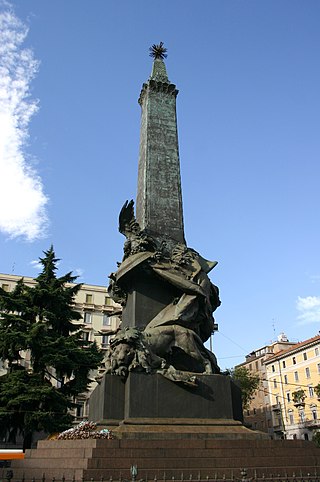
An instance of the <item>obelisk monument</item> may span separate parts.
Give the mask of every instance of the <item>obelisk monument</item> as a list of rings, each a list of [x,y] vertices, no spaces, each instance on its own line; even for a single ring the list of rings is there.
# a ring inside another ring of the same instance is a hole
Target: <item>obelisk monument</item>
[[[151,75],[147,82],[143,84],[139,100],[142,111],[141,118],[139,165],[138,172],[138,183],[136,209],[136,217],[140,227],[152,235],[163,238],[169,243],[171,239],[176,242],[185,243],[184,232],[178,139],[176,109],[176,99],[178,92],[175,85],[169,81],[163,59],[166,55],[166,50],[161,42],[160,45],[151,47],[151,54],[154,58]]]
[[[177,88],[169,81],[164,61],[167,52],[162,43],[150,47],[150,54],[154,58],[151,75],[142,88],[139,100],[141,108],[141,122],[136,215],[133,201],[125,202],[119,216],[119,230],[126,238],[123,258],[116,272],[111,274],[109,291],[114,300],[122,304],[122,325],[111,340],[105,357],[106,374],[100,389],[95,390],[90,402],[92,416],[96,419],[112,419],[119,422],[118,432],[124,435],[129,433],[162,432],[164,419],[168,426],[180,425],[182,421],[194,427],[191,431],[199,429],[198,419],[205,420],[215,434],[217,421],[221,426],[238,427],[242,418],[241,405],[239,392],[230,379],[222,375],[215,356],[205,345],[215,328],[213,313],[220,305],[219,290],[209,279],[208,274],[218,262],[206,260],[194,249],[187,247],[184,234],[176,108]],[[180,429],[174,429],[174,433],[180,433]]]

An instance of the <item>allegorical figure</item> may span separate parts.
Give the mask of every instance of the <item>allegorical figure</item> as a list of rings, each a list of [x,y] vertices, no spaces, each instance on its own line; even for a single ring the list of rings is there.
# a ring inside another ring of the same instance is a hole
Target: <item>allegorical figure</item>
[[[116,273],[112,273],[109,289],[110,295],[125,308],[126,307],[128,291],[134,289],[134,282],[142,273],[167,287],[168,293],[173,292],[172,300],[151,319],[142,330],[128,327],[118,331],[115,337],[110,344],[107,372],[118,374],[124,376],[130,371],[157,371],[172,379],[185,381],[186,376],[180,372],[213,374],[220,372],[215,356],[204,345],[214,330],[214,319],[212,313],[220,304],[218,288],[209,280],[208,273],[216,264],[205,259],[195,251],[178,242],[171,249],[162,241],[153,238],[140,228],[134,217],[133,200],[124,204],[119,217],[119,229],[126,237],[123,260]],[[128,290],[128,278],[131,284]]]

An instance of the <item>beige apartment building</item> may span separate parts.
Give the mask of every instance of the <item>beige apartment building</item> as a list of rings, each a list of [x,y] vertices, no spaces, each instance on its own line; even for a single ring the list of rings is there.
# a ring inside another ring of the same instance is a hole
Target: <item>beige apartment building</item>
[[[82,315],[82,320],[77,322],[81,328],[84,339],[90,341],[96,341],[97,345],[105,350],[110,342],[110,334],[118,328],[120,321],[121,306],[115,303],[108,294],[107,287],[88,284],[82,284],[81,288],[75,298],[75,309]],[[35,281],[32,277],[4,274],[0,274],[0,286],[7,291],[12,291],[17,281],[23,277],[24,283],[31,287],[35,285]],[[87,401],[89,394],[87,393],[77,399],[78,408],[74,411],[78,421],[87,416]],[[25,353],[22,363],[25,367],[30,363],[29,354]],[[0,362],[0,376],[6,372],[6,367]],[[98,373],[93,373],[92,378],[100,374]],[[91,389],[96,385],[93,383]]]
[[[271,343],[253,351],[246,356],[246,361],[236,366],[239,367],[244,367],[254,374],[258,374],[261,380],[259,389],[256,391],[254,399],[252,400],[248,409],[244,411],[244,423],[250,428],[266,432],[273,436],[273,422],[266,371],[265,362],[276,353],[296,345],[295,343],[289,342],[285,334],[281,333],[278,337],[277,341]]]
[[[265,366],[272,413],[273,432],[275,438],[294,438],[311,440],[314,432],[320,429],[320,393],[316,387],[320,387],[320,335],[296,344],[292,347],[284,349],[265,360]]]

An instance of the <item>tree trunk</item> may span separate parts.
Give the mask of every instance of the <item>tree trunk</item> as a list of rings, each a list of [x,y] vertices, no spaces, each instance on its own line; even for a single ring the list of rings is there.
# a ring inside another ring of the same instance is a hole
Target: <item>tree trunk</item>
[[[24,434],[23,445],[23,451],[24,453],[26,449],[31,449],[32,443],[33,433],[31,432]]]

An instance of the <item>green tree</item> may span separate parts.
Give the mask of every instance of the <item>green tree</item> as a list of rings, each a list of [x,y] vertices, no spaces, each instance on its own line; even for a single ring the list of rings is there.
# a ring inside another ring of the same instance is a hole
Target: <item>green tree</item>
[[[320,383],[318,383],[314,388],[314,390],[318,398],[320,398]]]
[[[313,442],[317,445],[316,446],[320,448],[320,431],[318,431],[313,434],[313,440],[312,438]]]
[[[80,320],[81,316],[74,308],[74,298],[82,284],[74,284],[76,278],[70,272],[60,278],[56,276],[58,260],[52,246],[40,260],[42,271],[36,279],[34,287],[26,286],[21,278],[12,292],[6,292],[0,288],[0,358],[8,365],[8,372],[0,378],[0,435],[5,436],[13,442],[19,433],[24,437],[24,447],[30,446],[32,435],[35,431],[55,432],[69,428],[72,422],[72,417],[69,412],[74,405],[73,400],[77,395],[88,390],[90,382],[89,373],[100,365],[104,356],[95,344],[83,340],[79,323],[73,323]],[[26,369],[21,359],[26,353],[30,354],[31,366]]]
[[[248,409],[251,401],[254,399],[255,393],[259,387],[260,383],[260,379],[259,375],[251,372],[245,367],[237,367],[229,371],[230,376],[237,382],[240,387],[242,391],[242,403],[243,409]]]
[[[294,404],[304,404],[304,403],[306,396],[305,391],[302,389],[298,389],[300,390],[294,391],[292,393],[292,397]]]

